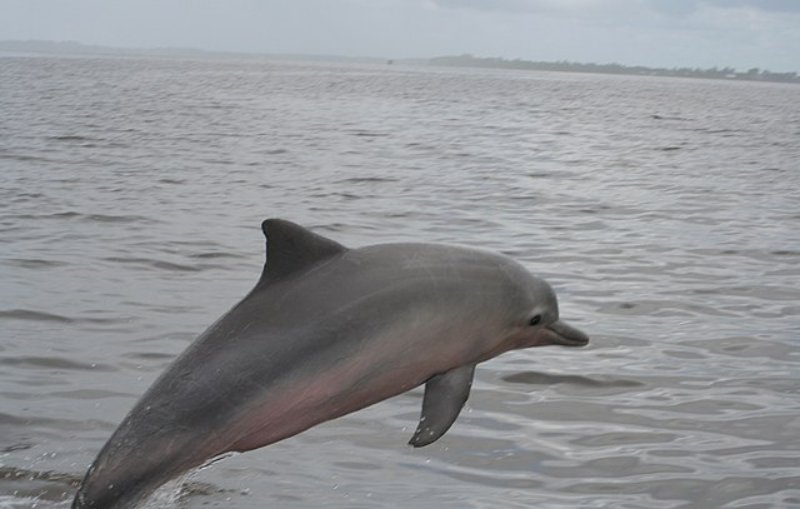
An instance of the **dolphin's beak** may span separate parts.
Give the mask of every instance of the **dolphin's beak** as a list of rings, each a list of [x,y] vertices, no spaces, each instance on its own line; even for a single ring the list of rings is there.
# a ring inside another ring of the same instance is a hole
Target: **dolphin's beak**
[[[567,324],[564,321],[558,320],[546,327],[549,336],[552,344],[564,346],[577,347],[585,346],[589,341],[589,337],[581,331]]]

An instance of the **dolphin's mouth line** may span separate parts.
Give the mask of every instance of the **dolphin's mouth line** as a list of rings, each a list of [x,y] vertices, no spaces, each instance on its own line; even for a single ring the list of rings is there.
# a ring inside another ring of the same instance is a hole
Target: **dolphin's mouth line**
[[[581,347],[587,345],[589,341],[581,339],[571,338],[560,337],[561,341],[559,345],[563,346],[574,347]]]
[[[587,345],[589,342],[589,338],[586,334],[562,321],[559,320],[547,326],[547,329],[554,334],[557,338],[556,344],[563,346],[574,347],[581,347]]]

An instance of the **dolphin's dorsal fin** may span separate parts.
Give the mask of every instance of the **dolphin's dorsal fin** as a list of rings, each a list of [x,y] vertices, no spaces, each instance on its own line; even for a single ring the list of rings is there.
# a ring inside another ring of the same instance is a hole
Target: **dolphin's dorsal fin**
[[[433,377],[428,380],[426,384],[420,421],[416,430],[409,443],[415,447],[421,447],[431,444],[445,434],[455,421],[468,398],[473,379],[475,364],[469,364],[451,370]]]
[[[347,248],[332,240],[316,234],[301,226],[286,220],[278,219],[268,219],[262,222],[262,230],[266,238],[266,262],[258,287],[302,271],[320,262],[345,252]]]

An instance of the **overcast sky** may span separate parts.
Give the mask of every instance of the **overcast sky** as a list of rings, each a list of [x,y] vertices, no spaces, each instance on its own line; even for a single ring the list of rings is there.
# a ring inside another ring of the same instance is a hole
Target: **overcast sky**
[[[800,0],[0,0],[0,39],[72,40],[84,43],[126,47],[178,47],[251,52],[321,54],[399,58],[471,53],[475,55],[550,61],[555,60],[664,66],[764,68],[774,71],[800,71]]]

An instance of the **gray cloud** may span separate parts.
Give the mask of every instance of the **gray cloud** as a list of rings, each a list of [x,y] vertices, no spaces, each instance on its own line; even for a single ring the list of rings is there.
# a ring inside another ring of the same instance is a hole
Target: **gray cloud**
[[[432,0],[433,4],[443,8],[458,9],[470,9],[482,11],[493,11],[543,13],[591,12],[607,10],[614,10],[621,4],[637,4],[639,0],[514,0]]]
[[[755,9],[766,11],[785,12],[800,12],[800,3],[796,0],[711,0],[708,2],[718,7],[749,7]]]
[[[486,11],[502,11],[511,12],[530,11],[547,10],[549,2],[541,0],[433,0],[433,4],[444,8],[459,9],[472,9]]]
[[[729,9],[746,8],[766,12],[800,12],[800,1],[794,0],[648,0],[646,3],[654,10],[659,12],[673,15],[684,16],[692,13],[703,7],[711,7],[723,9]]]
[[[744,7],[767,12],[800,12],[800,1],[796,0],[607,0],[603,1],[595,0],[438,0],[432,0],[432,3],[444,8],[461,9],[472,9],[486,11],[529,12],[571,12],[589,11],[594,12],[623,11],[634,12],[644,10],[653,10],[659,12],[677,15],[687,15],[704,6],[711,6],[719,8],[739,8]]]

